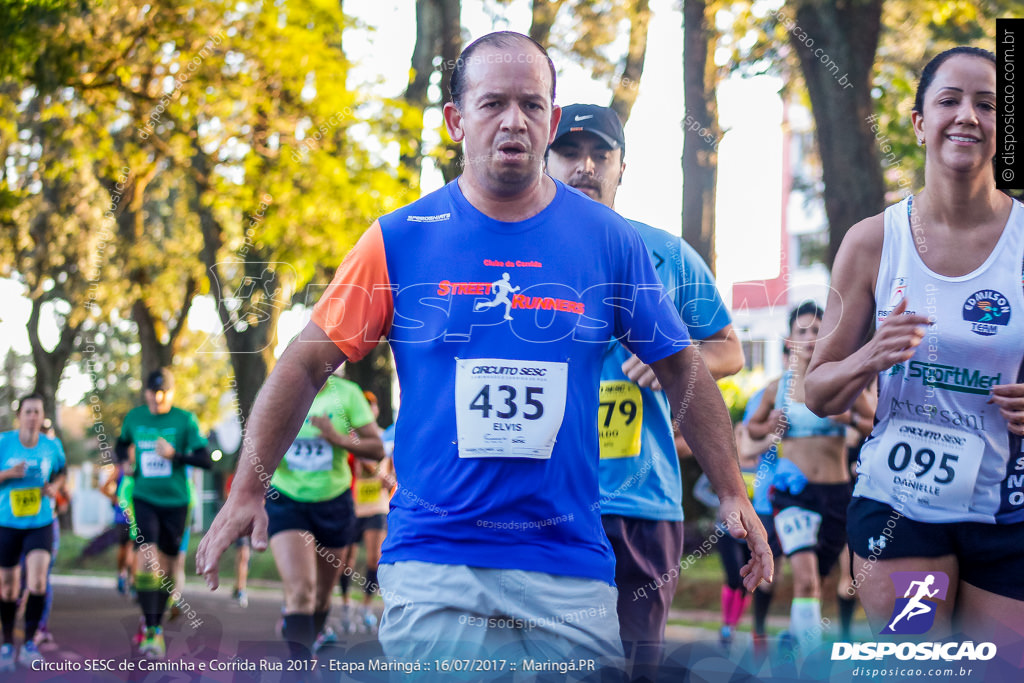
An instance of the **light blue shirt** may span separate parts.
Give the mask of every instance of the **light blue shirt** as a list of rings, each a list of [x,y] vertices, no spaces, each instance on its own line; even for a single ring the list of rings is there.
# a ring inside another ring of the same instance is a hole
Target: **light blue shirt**
[[[769,497],[769,490],[774,479],[777,461],[777,448],[770,448],[761,454],[754,482],[754,489],[753,506],[757,514],[772,515],[772,507]],[[763,388],[753,394],[748,400],[742,422],[747,425],[762,400],[765,389]]]
[[[54,500],[42,494],[42,489],[50,480],[54,472],[62,470],[65,465],[65,455],[60,441],[41,434],[36,447],[26,448],[20,441],[17,430],[0,433],[0,470],[7,470],[23,461],[26,466],[25,474],[22,478],[4,480],[0,485],[0,526],[9,528],[32,529],[50,525],[54,518]]]
[[[639,388],[642,404],[642,418],[639,456],[604,458],[600,462],[601,514],[656,520],[683,521],[681,474],[673,435],[670,408],[665,393]],[[666,293],[694,339],[707,339],[731,323],[730,315],[721,298],[710,270],[695,250],[679,237],[636,221],[629,221],[641,235]],[[618,342],[612,342],[606,350],[600,381],[628,381],[620,367],[632,354]],[[599,427],[609,407],[606,402],[598,414]]]

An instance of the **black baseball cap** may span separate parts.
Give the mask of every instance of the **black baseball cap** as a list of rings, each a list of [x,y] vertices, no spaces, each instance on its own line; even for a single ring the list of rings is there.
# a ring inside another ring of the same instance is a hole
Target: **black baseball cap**
[[[557,145],[560,139],[565,135],[576,132],[587,132],[596,135],[613,149],[622,149],[624,154],[625,143],[623,127],[616,113],[611,108],[590,104],[571,104],[561,108],[561,117],[552,146]]]
[[[174,388],[174,379],[172,373],[166,368],[160,368],[150,373],[147,378],[146,385],[146,389],[154,391],[168,391]]]

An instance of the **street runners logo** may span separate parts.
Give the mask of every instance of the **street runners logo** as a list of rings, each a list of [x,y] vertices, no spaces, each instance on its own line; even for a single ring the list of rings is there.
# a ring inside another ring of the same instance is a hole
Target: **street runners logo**
[[[984,375],[978,370],[948,365],[910,360],[909,367],[908,379],[920,377],[924,386],[932,386],[957,392],[982,395],[989,394],[991,387],[1000,383],[1001,374],[991,375]]]
[[[438,283],[437,296],[459,295],[482,296],[491,296],[491,300],[475,301],[473,311],[481,311],[497,307],[504,307],[504,320],[512,320],[511,311],[515,309],[564,311],[579,314],[586,312],[583,302],[546,296],[532,296],[517,293],[522,288],[512,285],[509,272],[504,272],[500,279],[491,283],[481,282],[452,282],[446,279]]]
[[[996,334],[999,326],[1006,326],[1010,318],[1011,308],[1006,297],[996,290],[981,290],[971,295],[963,304],[963,320],[972,323],[971,328],[972,332],[984,336],[992,336]]]
[[[881,631],[882,635],[892,634],[917,635],[927,632],[933,626],[938,600],[945,600],[949,583],[948,576],[942,572],[893,572],[890,576],[898,595],[903,594],[902,598],[897,597],[889,625]]]
[[[933,627],[939,602],[946,599],[949,586],[948,574],[938,571],[909,571],[905,572],[893,572],[890,576],[897,597],[889,621],[879,635],[922,635]],[[879,660],[887,656],[895,656],[898,660],[933,661],[986,661],[995,657],[998,649],[992,642],[984,642],[976,645],[973,641],[953,642],[866,642],[858,643],[838,642],[833,644],[831,660]]]

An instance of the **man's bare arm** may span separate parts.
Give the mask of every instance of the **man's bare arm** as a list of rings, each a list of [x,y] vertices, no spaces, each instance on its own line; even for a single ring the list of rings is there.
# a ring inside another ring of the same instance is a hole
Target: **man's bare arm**
[[[739,372],[744,366],[744,355],[741,343],[731,323],[714,334],[697,342],[702,355],[710,373],[715,380],[721,379]]]
[[[229,497],[200,544],[196,558],[198,573],[205,575],[208,586],[213,589],[217,588],[220,556],[240,535],[251,535],[253,549],[264,550],[267,546],[267,517],[264,507],[264,497],[268,489],[271,476],[299,430],[317,393],[328,377],[345,359],[344,355],[319,327],[310,322],[296,340],[289,345],[259,392],[244,433],[238,466]]]
[[[697,350],[692,346],[652,364],[670,402],[674,424],[678,424],[682,433],[721,501],[720,511],[733,538],[745,538],[751,551],[751,560],[741,570],[746,588],[751,591],[763,580],[771,582],[773,573],[773,558],[764,530],[747,496],[746,487],[741,476],[729,414],[716,384]]]

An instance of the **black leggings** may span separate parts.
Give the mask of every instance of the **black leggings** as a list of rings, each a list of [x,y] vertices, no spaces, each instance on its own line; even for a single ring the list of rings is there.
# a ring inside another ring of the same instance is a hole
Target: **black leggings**
[[[751,554],[745,540],[737,540],[727,533],[719,539],[717,545],[726,577],[726,584],[733,589],[744,588],[740,570],[751,558]]]

